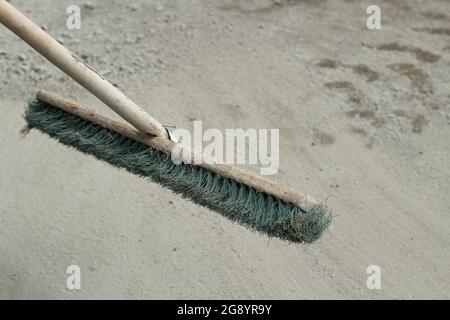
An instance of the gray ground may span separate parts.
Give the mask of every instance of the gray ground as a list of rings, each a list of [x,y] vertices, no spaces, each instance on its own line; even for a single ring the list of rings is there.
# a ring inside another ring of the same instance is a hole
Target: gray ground
[[[34,131],[20,140],[23,107],[40,87],[106,110],[100,103],[5,29],[0,27],[0,102],[2,106],[0,153],[0,298],[374,298],[450,298],[450,199],[450,2],[444,0],[376,1],[382,11],[383,30],[370,31],[365,27],[367,2],[346,0],[220,1],[131,1],[19,0],[10,2],[96,68],[163,123],[192,129],[193,119],[203,120],[206,127],[225,128],[281,128],[281,169],[274,179],[328,201],[336,216],[330,228],[320,241],[310,246],[293,245],[253,233],[204,208],[195,205],[155,185],[69,149]],[[75,3],[82,7],[82,30],[72,31],[65,29],[66,7]],[[82,291],[66,290],[66,266],[77,263],[82,269]],[[382,269],[382,290],[366,289],[366,268],[373,263]]]

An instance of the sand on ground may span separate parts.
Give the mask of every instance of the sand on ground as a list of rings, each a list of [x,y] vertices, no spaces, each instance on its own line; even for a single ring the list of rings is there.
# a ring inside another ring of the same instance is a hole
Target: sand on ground
[[[366,298],[373,299],[450,298],[450,146],[450,2],[436,0],[380,1],[382,30],[367,30],[366,25],[368,1],[297,0],[149,1],[12,0],[15,5],[75,53],[82,57],[163,123],[192,130],[194,120],[201,120],[206,128],[280,128],[280,172],[271,178],[304,191],[321,200],[326,199],[335,216],[330,228],[318,242],[307,246],[291,244],[253,232],[158,186],[61,145],[34,130],[21,139],[24,106],[40,87],[107,111],[102,104],[25,45],[4,28],[0,26],[0,101],[1,107],[0,178],[0,299],[158,298],[267,298],[271,299]],[[66,267],[74,264],[81,267],[82,290],[66,289]],[[81,30],[68,30],[66,8],[73,4],[81,6]],[[366,269],[371,264],[381,268],[381,290],[368,290]]]

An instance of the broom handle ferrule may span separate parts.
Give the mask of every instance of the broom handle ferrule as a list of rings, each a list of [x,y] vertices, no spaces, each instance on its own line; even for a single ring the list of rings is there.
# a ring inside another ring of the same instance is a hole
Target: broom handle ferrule
[[[160,123],[144,110],[127,97],[113,85],[100,75],[92,68],[75,55],[26,17],[14,7],[4,0],[0,0],[0,22],[28,44],[48,60],[89,91],[136,128],[142,132],[156,136],[167,136],[166,130]]]

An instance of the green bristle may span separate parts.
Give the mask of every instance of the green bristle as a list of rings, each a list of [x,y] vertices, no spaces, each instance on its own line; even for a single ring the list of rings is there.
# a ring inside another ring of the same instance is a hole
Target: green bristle
[[[197,203],[222,214],[228,218],[252,229],[293,242],[300,242],[310,243],[318,239],[331,222],[331,215],[325,203],[321,203],[314,206],[307,212],[274,197],[254,190],[243,184],[222,177],[201,167],[182,163],[178,165],[174,164],[169,156],[138,141],[125,137],[118,133],[89,122],[62,110],[37,100],[28,103],[24,117],[30,127],[38,129],[66,145],[105,161],[116,167],[123,168],[137,175],[148,178]]]

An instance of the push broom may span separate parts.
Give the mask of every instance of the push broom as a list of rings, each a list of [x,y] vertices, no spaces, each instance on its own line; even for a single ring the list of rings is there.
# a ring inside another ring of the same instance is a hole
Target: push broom
[[[172,139],[169,132],[154,118],[136,104],[84,62],[4,0],[0,0],[0,22],[52,63],[97,97],[126,121],[100,114],[93,109],[65,99],[53,93],[41,90],[37,94],[35,99],[28,104],[24,116],[29,128],[35,128],[66,145],[135,174],[148,178],[198,204],[220,213],[228,218],[254,230],[292,242],[303,243],[311,243],[319,238],[331,222],[331,215],[325,203],[320,203],[306,194],[284,186],[235,166],[218,163],[214,161],[193,161],[194,158],[206,159],[201,153],[181,144],[182,154],[180,162],[173,161],[173,147],[180,147],[180,143]]]

